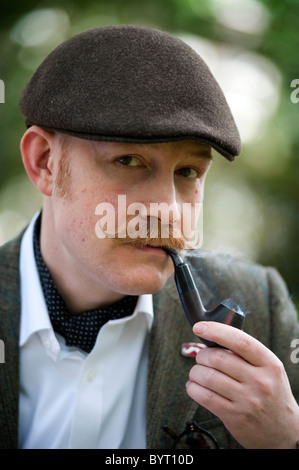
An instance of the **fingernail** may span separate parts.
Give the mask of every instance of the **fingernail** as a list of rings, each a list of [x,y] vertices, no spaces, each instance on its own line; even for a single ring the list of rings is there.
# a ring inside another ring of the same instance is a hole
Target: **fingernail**
[[[188,388],[190,387],[191,383],[191,382],[192,381],[188,380],[185,385],[186,389],[188,390]]]
[[[196,323],[193,328],[194,333],[197,335],[202,335],[207,331],[208,327],[205,323],[203,323],[199,322],[201,323]]]

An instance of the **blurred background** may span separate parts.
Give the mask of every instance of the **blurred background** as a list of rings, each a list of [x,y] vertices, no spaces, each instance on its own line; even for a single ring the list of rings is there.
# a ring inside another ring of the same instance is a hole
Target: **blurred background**
[[[292,81],[299,78],[299,33],[298,28],[299,0],[183,0],[44,0],[0,0],[0,78],[3,82],[0,91],[0,245],[15,235],[24,227],[41,204],[40,196],[28,179],[22,167],[19,149],[19,141],[25,129],[23,118],[18,109],[18,102],[22,90],[36,68],[47,54],[57,45],[72,35],[93,27],[114,24],[138,24],[162,29],[180,37],[192,46],[206,61],[222,87],[235,117],[243,142],[243,155],[231,164],[217,154],[207,182],[204,206],[204,233],[203,248],[221,251],[277,268],[287,282],[292,299],[299,305],[299,157],[299,136],[298,127],[299,107],[296,91],[291,85]]]

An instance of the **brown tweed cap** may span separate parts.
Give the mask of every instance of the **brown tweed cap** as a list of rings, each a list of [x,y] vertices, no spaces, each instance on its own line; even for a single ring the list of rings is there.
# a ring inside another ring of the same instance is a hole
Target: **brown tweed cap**
[[[198,140],[211,146],[231,161],[240,153],[241,147],[239,134],[228,105],[220,88],[207,66],[198,54],[182,41],[167,33],[150,28],[132,25],[118,25],[93,29],[79,34],[69,39],[56,48],[40,65],[23,92],[20,102],[20,109],[25,116],[27,127],[35,124],[46,129],[58,131],[91,140],[142,143],[164,142],[186,139]]]

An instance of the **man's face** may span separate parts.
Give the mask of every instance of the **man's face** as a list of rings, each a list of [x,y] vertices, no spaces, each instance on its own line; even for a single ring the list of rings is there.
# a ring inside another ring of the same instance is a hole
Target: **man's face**
[[[134,208],[136,203],[145,210],[138,214],[139,221],[135,227],[138,231],[140,224],[155,220],[161,221],[163,215],[153,209],[163,202],[164,212],[167,207],[171,208],[168,214],[169,226],[181,224],[183,219],[180,211],[183,203],[188,203],[193,207],[202,200],[204,180],[211,162],[210,147],[194,141],[183,141],[167,143],[142,145],[118,143],[96,142],[73,138],[69,138],[67,153],[68,167],[64,164],[64,170],[67,180],[61,194],[62,174],[56,180],[57,185],[44,208],[44,215],[50,214],[50,218],[43,226],[43,230],[48,230],[47,243],[52,244],[51,251],[57,250],[57,262],[78,275],[95,288],[104,289],[112,294],[131,294],[154,293],[162,288],[173,269],[172,263],[168,255],[158,246],[164,243],[156,239],[153,247],[149,240],[142,246],[130,243],[130,238],[125,240],[118,238],[99,237],[96,231],[101,218],[96,208],[109,207],[114,209],[116,231],[124,221],[123,202],[128,207]],[[54,166],[54,177],[59,171],[61,149],[58,149]],[[125,217],[128,224],[136,216],[131,212]],[[122,195],[122,209],[118,206]],[[118,227],[117,220],[122,221]]]

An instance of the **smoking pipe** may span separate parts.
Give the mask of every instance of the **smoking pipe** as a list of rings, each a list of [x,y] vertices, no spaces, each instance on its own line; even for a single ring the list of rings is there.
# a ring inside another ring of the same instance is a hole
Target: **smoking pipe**
[[[221,303],[212,310],[206,310],[204,307],[188,264],[183,261],[177,251],[171,248],[163,247],[164,250],[171,256],[175,269],[175,281],[182,305],[187,318],[192,327],[196,322],[203,321],[214,321],[233,326],[239,329],[243,329],[244,320],[245,318],[243,314],[237,312]],[[216,343],[200,338],[204,344],[211,347],[218,346]]]

